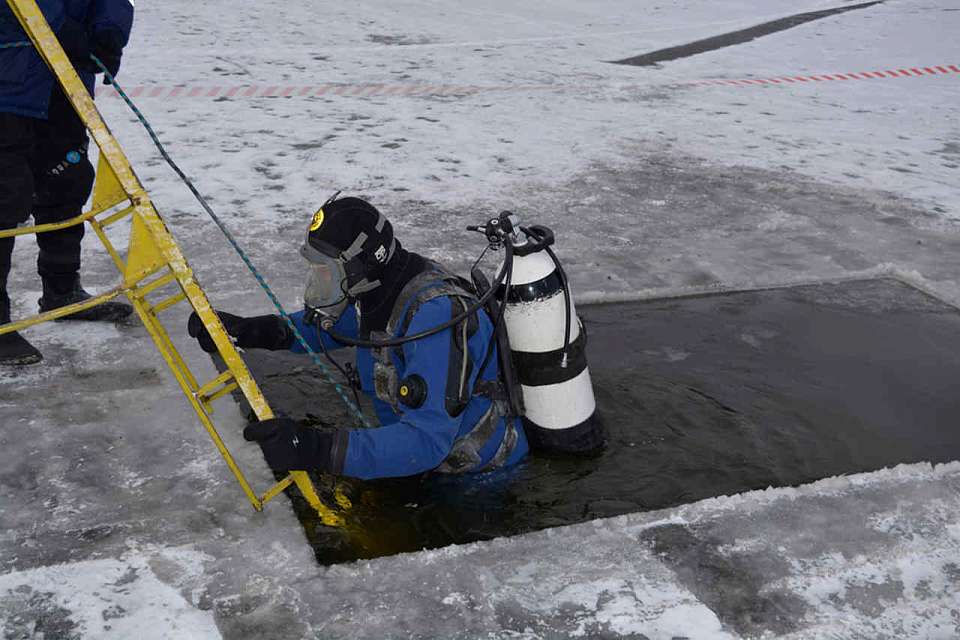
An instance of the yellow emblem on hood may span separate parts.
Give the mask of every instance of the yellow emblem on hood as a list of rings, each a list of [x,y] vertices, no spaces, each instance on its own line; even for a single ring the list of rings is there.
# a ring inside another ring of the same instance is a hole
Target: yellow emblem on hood
[[[325,215],[322,207],[315,213],[310,228],[310,232],[315,231],[323,224]]]

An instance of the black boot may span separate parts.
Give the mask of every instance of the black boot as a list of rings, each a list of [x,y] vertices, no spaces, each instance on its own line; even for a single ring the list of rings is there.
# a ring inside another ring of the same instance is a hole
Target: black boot
[[[0,366],[11,365],[27,365],[39,363],[43,359],[42,354],[17,332],[13,332],[0,335]],[[10,308],[10,300],[7,293],[7,283],[11,265],[11,259],[14,243],[14,238],[0,238],[0,326],[7,324],[11,321]]]
[[[13,332],[0,335],[0,366],[19,365],[29,365],[41,362],[43,358],[39,351],[17,332]],[[10,312],[10,302],[5,290],[0,288],[0,326],[9,323],[11,319]]]
[[[83,289],[77,275],[73,274],[69,276],[50,277],[46,276],[42,277],[43,287],[43,296],[38,300],[40,312],[45,312],[90,299],[91,295]],[[123,320],[133,312],[132,306],[119,302],[109,301],[93,307],[64,317],[59,320],[103,321],[112,322]]]

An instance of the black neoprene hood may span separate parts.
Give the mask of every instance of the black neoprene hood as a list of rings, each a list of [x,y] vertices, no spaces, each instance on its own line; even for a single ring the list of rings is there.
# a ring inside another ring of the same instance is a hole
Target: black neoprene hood
[[[387,260],[377,260],[376,252],[382,247],[389,253],[394,241],[392,225],[371,203],[357,197],[345,197],[327,204],[315,214],[308,235],[308,243],[314,248],[331,257],[338,258],[353,247],[359,238],[363,237],[359,247],[355,247],[363,256],[365,262],[371,260],[384,264]]]

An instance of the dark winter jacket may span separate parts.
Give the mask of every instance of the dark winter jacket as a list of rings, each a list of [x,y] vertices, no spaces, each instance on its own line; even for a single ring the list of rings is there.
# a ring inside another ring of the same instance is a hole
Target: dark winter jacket
[[[0,48],[0,111],[30,117],[45,119],[54,79],[53,75],[34,48],[30,47]],[[57,32],[68,17],[86,27],[88,34],[92,37],[103,29],[115,29],[121,32],[126,43],[132,26],[134,9],[131,0],[38,0],[38,4],[52,29]],[[5,1],[0,1],[0,45],[25,41],[29,40]],[[83,70],[79,75],[92,95],[95,75]]]

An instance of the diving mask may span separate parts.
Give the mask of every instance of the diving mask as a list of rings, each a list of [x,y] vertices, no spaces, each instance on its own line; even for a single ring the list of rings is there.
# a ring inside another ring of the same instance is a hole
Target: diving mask
[[[308,320],[312,322],[319,321],[321,328],[330,329],[335,325],[349,304],[349,297],[346,292],[347,276],[344,263],[341,259],[329,256],[317,250],[306,243],[301,249],[300,253],[309,263],[304,299]]]

